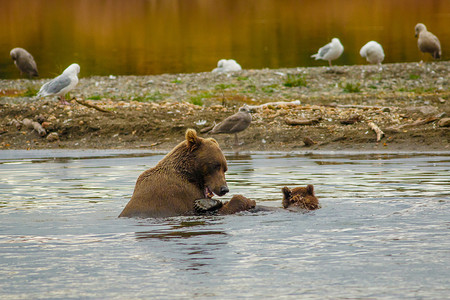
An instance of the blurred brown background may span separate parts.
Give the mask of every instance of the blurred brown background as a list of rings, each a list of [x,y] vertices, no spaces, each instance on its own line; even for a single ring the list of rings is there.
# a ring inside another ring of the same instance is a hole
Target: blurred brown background
[[[360,0],[338,1],[334,0],[314,1],[272,0],[46,0],[0,0],[0,78],[16,78],[20,77],[9,56],[9,51],[14,47],[22,47],[28,50],[36,60],[41,77],[52,77],[58,74],[70,64],[77,61],[81,67],[80,76],[105,75],[184,73],[211,71],[221,58],[235,58],[245,69],[308,66],[326,66],[328,62],[315,60],[309,57],[334,37],[339,37],[345,48],[344,55],[333,63],[337,65],[366,64],[365,60],[359,56],[359,49],[368,41],[375,40],[383,45],[386,55],[385,62],[401,62],[420,61],[422,57],[418,50],[414,33],[415,23],[422,22],[441,40],[443,60],[448,60],[450,49],[450,0],[425,1],[421,0]]]

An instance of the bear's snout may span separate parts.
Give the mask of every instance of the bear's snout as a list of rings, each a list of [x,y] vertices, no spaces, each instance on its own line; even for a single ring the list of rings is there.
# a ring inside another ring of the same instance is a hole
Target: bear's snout
[[[218,195],[221,196],[222,196],[229,192],[229,188],[225,185],[221,187]]]

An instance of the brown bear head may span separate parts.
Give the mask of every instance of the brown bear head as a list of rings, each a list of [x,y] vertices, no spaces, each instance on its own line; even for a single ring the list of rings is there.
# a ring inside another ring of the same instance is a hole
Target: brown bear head
[[[219,196],[222,196],[229,192],[229,191],[225,177],[225,173],[227,170],[227,163],[225,157],[216,140],[209,138],[202,138],[197,135],[196,131],[192,129],[188,129],[186,132],[186,139],[184,143],[188,160],[185,165],[191,169],[186,171],[189,180],[197,184],[204,192],[206,197],[211,198],[215,194]]]
[[[303,209],[314,210],[320,208],[319,203],[314,193],[314,189],[313,185],[308,185],[305,187],[298,187],[291,189],[287,187],[282,188],[283,198],[282,204],[284,208],[294,207]]]

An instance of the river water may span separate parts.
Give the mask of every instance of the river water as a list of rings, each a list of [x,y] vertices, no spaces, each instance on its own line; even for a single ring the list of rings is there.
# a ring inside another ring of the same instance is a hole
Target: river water
[[[354,299],[445,299],[450,293],[450,153],[421,154],[341,153],[285,154],[277,153],[227,154],[229,169],[227,177],[231,193],[222,199],[229,199],[232,194],[241,193],[257,201],[258,205],[281,207],[281,187],[313,184],[323,208],[306,213],[278,211],[219,216],[179,217],[163,219],[117,219],[118,215],[131,196],[136,178],[141,172],[154,165],[162,158],[163,154],[135,151],[0,151],[0,299],[125,299],[141,298],[152,299]]]
[[[421,21],[441,40],[443,60],[450,59],[450,0],[345,0],[302,1],[298,0],[73,0],[0,0],[0,78],[19,78],[20,74],[9,57],[9,51],[15,47],[22,47],[33,53],[42,78],[54,77],[75,61],[81,65],[81,77],[100,75],[140,75],[174,73],[208,72],[215,68],[219,59],[234,58],[246,69],[277,68],[290,68],[312,66],[329,66],[327,61],[316,61],[310,56],[334,37],[339,37],[345,48],[343,55],[333,63],[339,65],[367,64],[359,54],[360,48],[370,40],[375,40],[382,44],[386,54],[385,63],[417,62],[425,58],[430,61],[432,57],[420,55],[414,35],[414,26]]]

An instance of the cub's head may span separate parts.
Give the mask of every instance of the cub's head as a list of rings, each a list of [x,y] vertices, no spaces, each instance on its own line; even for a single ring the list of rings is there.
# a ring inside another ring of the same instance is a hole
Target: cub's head
[[[185,145],[187,149],[189,160],[187,163],[188,167],[192,168],[191,173],[193,177],[192,180],[199,184],[200,187],[204,189],[205,195],[206,198],[210,198],[215,194],[219,196],[222,196],[229,192],[225,177],[225,173],[227,170],[227,163],[225,157],[216,140],[209,138],[204,139],[198,136],[195,130],[189,128],[186,132],[186,138]]]
[[[314,189],[313,185],[308,185],[305,187],[298,187],[291,189],[287,187],[282,188],[283,198],[282,204],[284,208],[299,208],[303,209],[314,210],[320,208],[319,202],[314,193]]]

